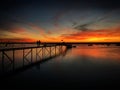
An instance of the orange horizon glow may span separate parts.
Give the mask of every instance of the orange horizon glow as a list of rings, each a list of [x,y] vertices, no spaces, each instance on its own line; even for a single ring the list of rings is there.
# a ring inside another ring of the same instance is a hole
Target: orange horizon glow
[[[80,31],[74,32],[69,33],[69,28],[67,29],[62,29],[61,32],[63,33],[58,34],[53,34],[53,32],[45,32],[45,30],[41,28],[34,25],[30,25],[32,26],[32,29],[37,30],[37,34],[33,34],[32,32],[27,32],[25,28],[21,28],[21,29],[19,28],[15,30],[17,31],[13,30],[13,32],[6,32],[5,34],[9,35],[7,36],[9,37],[3,37],[5,36],[0,37],[0,41],[3,42],[33,42],[39,40],[43,42],[61,42],[61,40],[65,42],[120,42],[120,27],[114,27],[109,29],[95,30],[84,31],[78,32]],[[71,28],[70,30],[72,31]],[[57,33],[57,31],[55,32]]]

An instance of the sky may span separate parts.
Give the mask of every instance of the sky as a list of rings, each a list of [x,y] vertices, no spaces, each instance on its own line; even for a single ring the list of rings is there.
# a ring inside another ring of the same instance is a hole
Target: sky
[[[66,42],[120,42],[120,1],[118,0],[0,0],[0,41],[33,41],[40,40],[43,42],[59,42],[62,40]]]

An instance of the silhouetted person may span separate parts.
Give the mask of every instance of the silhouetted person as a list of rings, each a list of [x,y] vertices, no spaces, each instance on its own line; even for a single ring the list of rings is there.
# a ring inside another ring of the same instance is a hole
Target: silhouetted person
[[[41,41],[39,41],[41,40],[37,41],[37,46],[40,46]]]

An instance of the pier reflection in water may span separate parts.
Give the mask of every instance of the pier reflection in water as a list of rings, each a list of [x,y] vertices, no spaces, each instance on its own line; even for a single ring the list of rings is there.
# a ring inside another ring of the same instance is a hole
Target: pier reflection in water
[[[97,88],[102,88],[105,86],[110,88],[113,87],[119,87],[120,73],[120,54],[119,56],[120,47],[118,46],[103,46],[105,45],[97,46],[90,46],[78,45],[77,48],[73,48],[68,50],[67,51],[64,55],[64,53],[60,56],[54,58],[44,63],[38,64],[12,77],[7,80],[7,84],[5,81],[5,84],[9,85],[11,82],[14,83],[14,87],[11,88],[15,88],[19,87],[20,84],[22,86],[19,88],[34,88],[32,89],[39,88],[46,88],[55,87],[60,88],[64,87],[69,88],[88,88],[88,89],[92,87],[92,88],[96,87]]]

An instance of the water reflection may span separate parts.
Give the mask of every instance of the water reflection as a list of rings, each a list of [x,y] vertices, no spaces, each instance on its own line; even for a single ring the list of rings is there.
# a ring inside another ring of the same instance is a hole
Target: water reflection
[[[96,47],[98,46],[94,47],[83,47],[79,46],[70,52],[72,52],[72,55],[77,56],[85,57],[90,58],[94,58],[98,60],[106,60],[104,59],[109,60],[116,60],[120,61],[120,54],[119,56],[120,47],[98,47],[100,46]],[[71,57],[72,59],[71,54],[68,54],[70,55],[66,57]]]

